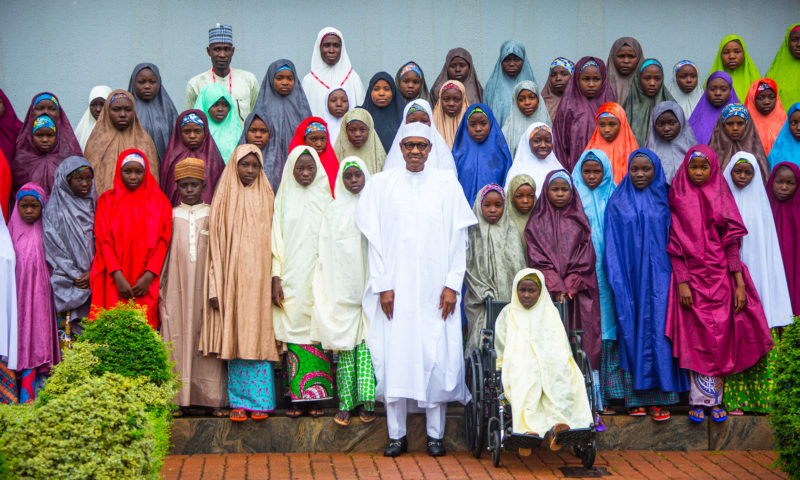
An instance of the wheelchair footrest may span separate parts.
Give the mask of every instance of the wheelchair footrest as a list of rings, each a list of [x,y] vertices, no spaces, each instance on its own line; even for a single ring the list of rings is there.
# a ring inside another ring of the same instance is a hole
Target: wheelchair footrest
[[[507,449],[518,449],[522,448],[533,449],[537,448],[542,442],[544,438],[534,435],[512,433],[505,436],[503,446]]]
[[[583,445],[589,443],[592,439],[594,433],[591,428],[582,428],[576,429],[564,430],[556,434],[555,442],[559,445],[566,446]]]

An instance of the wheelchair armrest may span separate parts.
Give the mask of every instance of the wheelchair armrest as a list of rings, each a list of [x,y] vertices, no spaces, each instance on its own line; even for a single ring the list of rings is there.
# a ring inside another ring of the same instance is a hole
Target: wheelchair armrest
[[[570,330],[571,335],[582,335],[586,332],[582,329],[574,329]]]

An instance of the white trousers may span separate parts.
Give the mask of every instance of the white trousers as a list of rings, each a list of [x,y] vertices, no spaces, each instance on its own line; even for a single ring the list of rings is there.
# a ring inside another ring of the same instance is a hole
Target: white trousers
[[[388,432],[390,439],[397,440],[406,435],[406,421],[408,411],[422,411],[417,406],[417,400],[401,398],[388,400],[385,404],[386,410]],[[437,403],[432,407],[424,409],[426,416],[426,427],[427,435],[436,439],[443,439],[445,428],[447,403]]]

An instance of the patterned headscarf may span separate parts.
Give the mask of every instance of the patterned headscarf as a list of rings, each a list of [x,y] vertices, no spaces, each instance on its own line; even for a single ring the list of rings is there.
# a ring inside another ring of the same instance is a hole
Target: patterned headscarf
[[[506,195],[504,190],[499,184],[492,183],[483,187],[479,192],[479,196],[482,202],[486,195],[490,192],[494,191],[498,193],[501,197],[504,203],[506,199]]]
[[[747,109],[743,104],[739,103],[733,103],[726,106],[723,110],[721,116],[723,122],[724,122],[731,117],[736,116],[743,118],[746,123],[749,121],[749,113]]]
[[[574,71],[574,63],[568,59],[563,57],[559,57],[554,59],[549,67],[549,71],[552,71],[554,68],[559,66],[564,68],[572,75]]]
[[[55,123],[49,116],[45,115],[40,115],[42,116],[37,117],[33,124],[32,132],[36,132],[39,128],[51,128],[55,133],[56,129]]]

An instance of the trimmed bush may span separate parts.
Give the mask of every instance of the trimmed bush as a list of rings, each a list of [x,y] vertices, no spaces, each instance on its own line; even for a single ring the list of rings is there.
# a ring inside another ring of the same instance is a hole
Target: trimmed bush
[[[769,417],[774,430],[774,440],[778,456],[777,464],[792,480],[800,480],[800,317],[796,317],[794,323],[784,328],[782,337],[779,343],[779,354],[774,366],[774,386],[772,396],[772,409]]]

